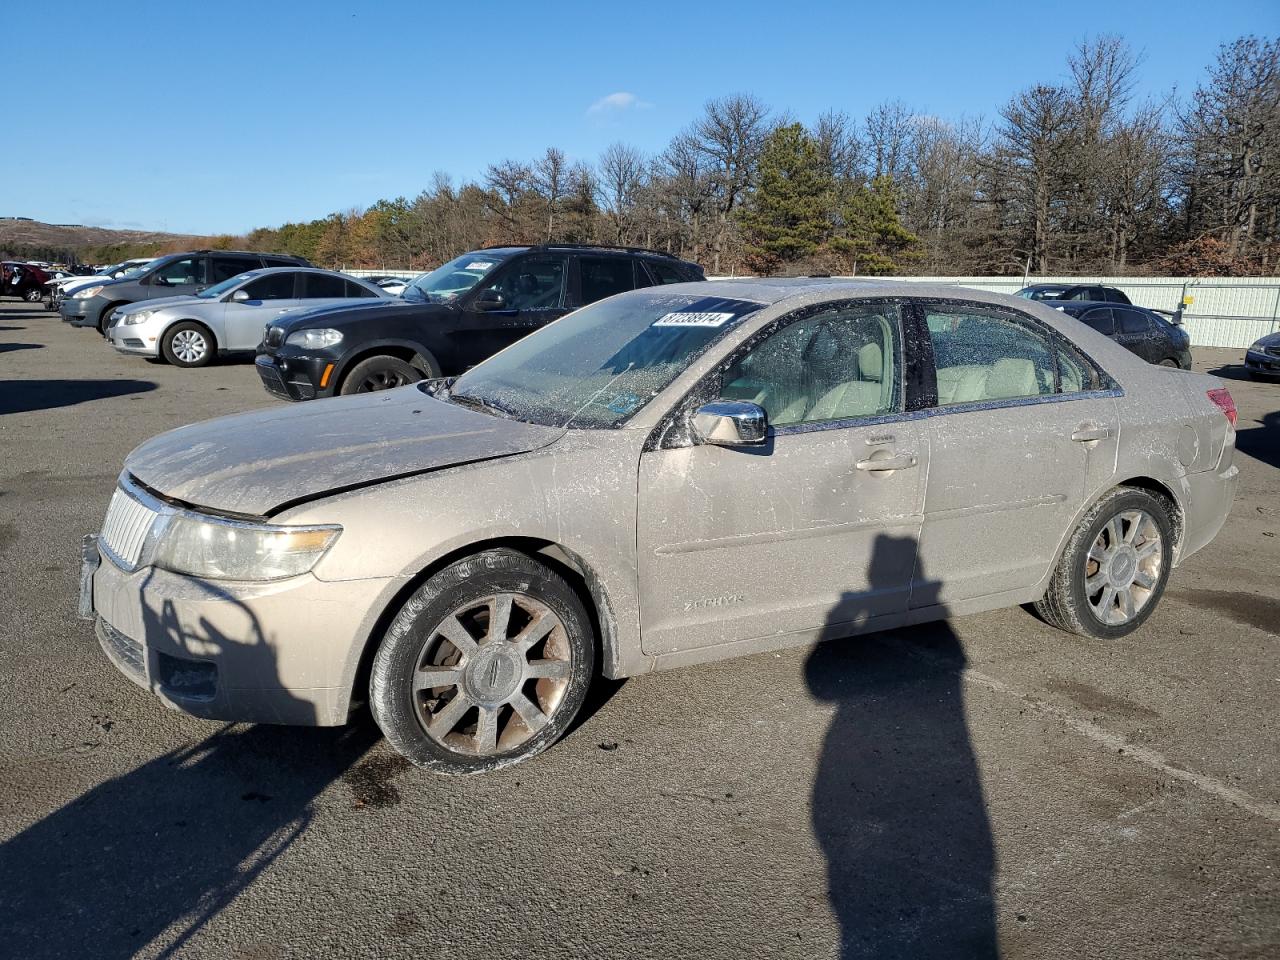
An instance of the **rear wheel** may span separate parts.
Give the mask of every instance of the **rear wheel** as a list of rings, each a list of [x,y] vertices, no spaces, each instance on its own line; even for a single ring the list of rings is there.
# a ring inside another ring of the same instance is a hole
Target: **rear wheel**
[[[1160,366],[1176,368],[1180,367],[1179,363],[1175,359],[1169,358],[1159,361]]]
[[[1144,490],[1120,487],[1103,496],[1085,516],[1068,541],[1045,596],[1034,604],[1036,612],[1049,624],[1070,632],[1103,639],[1123,637],[1137,629],[1152,613],[1165,589],[1172,564],[1174,532],[1171,503]]]
[[[183,321],[172,326],[163,334],[161,347],[164,358],[172,365],[187,368],[203,367],[210,362],[216,350],[212,334],[201,324],[190,321]]]
[[[507,549],[494,549],[460,560],[435,575],[405,603],[385,635],[373,662],[370,683],[371,712],[392,746],[415,764],[448,774],[471,774],[497,769],[530,758],[560,738],[581,707],[594,674],[595,644],[589,618],[576,593],[560,575],[528,555]]]
[[[40,302],[43,298],[43,292],[37,288],[33,288],[26,291],[24,295],[25,302],[34,303]]]
[[[407,362],[396,357],[383,355],[368,358],[358,363],[345,377],[339,390],[340,395],[346,395],[390,389],[410,384],[423,379],[424,374]]]

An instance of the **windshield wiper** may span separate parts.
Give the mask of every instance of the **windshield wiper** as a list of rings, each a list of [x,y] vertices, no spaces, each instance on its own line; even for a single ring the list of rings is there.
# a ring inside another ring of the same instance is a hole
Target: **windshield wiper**
[[[450,402],[460,405],[486,411],[506,419],[517,419],[514,412],[498,404],[470,395],[454,393],[450,391],[447,398]]]

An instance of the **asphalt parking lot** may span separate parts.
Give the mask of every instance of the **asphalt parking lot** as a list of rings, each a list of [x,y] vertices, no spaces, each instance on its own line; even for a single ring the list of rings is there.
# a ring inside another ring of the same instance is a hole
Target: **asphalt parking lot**
[[[187,371],[114,354],[93,331],[72,329],[37,306],[0,302],[0,852],[0,952],[16,957],[212,956],[254,958],[325,956],[747,957],[1276,957],[1280,943],[1280,385],[1243,380],[1240,351],[1196,350],[1197,369],[1222,370],[1239,407],[1241,491],[1220,538],[1180,568],[1153,619],[1132,637],[1109,643],[1064,636],[1017,608],[780,654],[767,654],[603,686],[566,740],[530,763],[475,779],[443,779],[409,767],[381,742],[367,717],[342,731],[219,725],[170,712],[115,672],[76,613],[79,537],[98,529],[124,455],[148,436],[185,423],[273,404],[247,362]]]

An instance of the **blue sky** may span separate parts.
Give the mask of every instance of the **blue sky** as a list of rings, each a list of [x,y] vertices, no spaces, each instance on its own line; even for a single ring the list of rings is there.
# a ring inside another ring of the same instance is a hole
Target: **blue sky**
[[[55,118],[46,125],[27,107],[0,125],[0,213],[44,220],[197,232],[238,232],[420,192],[437,169],[465,179],[505,156],[528,160],[554,144],[574,159],[593,159],[615,139],[655,152],[694,118],[707,98],[745,90],[806,123],[830,107],[858,117],[888,98],[941,117],[991,115],[1015,90],[1035,82],[1061,82],[1072,45],[1090,34],[1119,33],[1144,55],[1139,94],[1192,90],[1220,43],[1246,33],[1280,33],[1280,7],[1272,0],[1128,2],[911,3],[645,2],[342,2],[288,0],[106,3],[62,2],[33,37],[4,41],[0,70],[7,89],[33,99]]]

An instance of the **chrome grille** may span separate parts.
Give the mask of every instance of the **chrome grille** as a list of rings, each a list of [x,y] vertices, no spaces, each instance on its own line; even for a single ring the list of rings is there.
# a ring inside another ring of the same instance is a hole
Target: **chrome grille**
[[[117,488],[110,503],[101,533],[100,542],[114,558],[127,567],[132,569],[138,565],[146,538],[157,515],[153,510],[128,495],[121,489]]]

